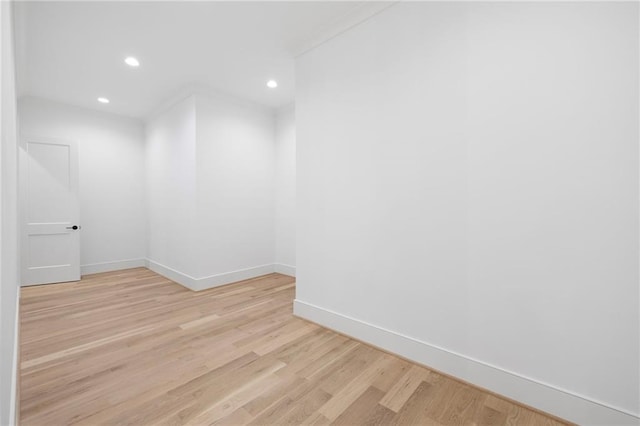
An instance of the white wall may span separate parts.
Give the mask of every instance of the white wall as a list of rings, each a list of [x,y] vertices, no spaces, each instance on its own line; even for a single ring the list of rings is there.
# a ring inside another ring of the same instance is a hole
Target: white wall
[[[78,142],[79,162],[81,241],[81,263],[83,274],[144,265],[146,233],[144,180],[144,135],[142,122],[111,114],[71,106],[36,98],[20,98],[19,103],[20,129],[23,134],[74,141]]]
[[[274,116],[271,110],[227,96],[198,94],[182,100],[147,124],[147,151],[149,238],[149,260],[152,269],[194,290],[198,290],[257,276],[274,271],[274,233],[275,213],[274,196],[275,151],[274,144]]]
[[[17,118],[12,10],[12,2],[0,2],[0,95],[1,99],[0,110],[0,175],[1,179],[0,194],[0,325],[0,425],[13,425],[16,421],[16,409],[17,339],[18,290],[19,284],[18,255],[17,180]]]
[[[276,118],[276,175],[275,179],[276,197],[276,212],[275,235],[276,247],[275,260],[279,272],[295,276],[296,254],[295,240],[296,236],[296,220],[295,216],[296,196],[296,144],[295,121],[295,112],[294,105],[289,106],[278,110]]]
[[[274,175],[275,171],[274,126],[274,115],[271,109],[226,97],[218,96],[196,95],[197,182],[197,199],[198,229],[197,250],[199,258],[198,277],[206,277],[265,266],[274,267]]]
[[[638,5],[630,3],[400,3],[297,59],[296,113],[298,161],[297,313],[554,413],[582,423],[632,421],[640,415],[638,143]]]
[[[143,266],[146,257],[153,269],[193,289],[200,289],[275,271],[275,116],[272,110],[233,98],[198,94],[186,97],[147,122],[146,126],[135,120],[35,98],[22,98],[19,103],[22,133],[45,137],[76,140],[79,146],[83,273]]]
[[[193,277],[198,275],[197,253],[195,243],[197,228],[196,219],[196,168],[195,97],[190,96],[176,104],[146,124],[146,142],[148,245],[147,254],[150,261],[160,266]]]

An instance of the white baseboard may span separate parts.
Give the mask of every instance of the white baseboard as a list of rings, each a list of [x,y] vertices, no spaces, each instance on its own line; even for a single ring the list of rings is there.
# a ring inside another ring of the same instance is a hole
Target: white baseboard
[[[146,266],[146,259],[142,258],[133,259],[114,261],[97,263],[91,264],[81,265],[81,275],[84,275],[100,273],[133,268]]]
[[[16,299],[16,313],[14,335],[14,342],[13,361],[11,384],[11,393],[9,419],[9,425],[13,426],[18,424],[17,419],[18,389],[18,375],[19,361],[18,357],[19,351],[19,327],[20,321],[19,317],[20,307],[20,288],[18,288]]]
[[[166,277],[194,291],[198,291],[216,287],[239,281],[253,278],[275,272],[295,277],[295,267],[283,264],[268,264],[240,270],[198,278],[189,275],[149,259],[139,258],[141,259],[133,259],[82,265],[80,274],[84,275],[128,269],[139,267],[146,267],[157,273]]]
[[[640,425],[640,417],[597,401],[555,387],[500,368],[430,344],[299,300],[294,300],[294,315],[298,316],[398,355],[491,391],[561,418],[583,425]]]
[[[196,291],[196,283],[197,279],[181,272],[159,263],[149,259],[146,259],[146,267],[154,272],[167,278],[191,290]]]
[[[275,272],[278,273],[294,277],[296,276],[296,267],[291,265],[276,263],[274,266]]]
[[[168,278],[177,283],[193,291],[200,291],[236,282],[253,278],[275,272],[274,264],[269,264],[213,275],[200,278],[196,278],[151,260],[147,259],[147,267],[153,271]]]
[[[272,273],[274,272],[274,264],[267,264],[254,267],[204,277],[196,280],[196,291],[208,289],[236,282],[253,278]]]

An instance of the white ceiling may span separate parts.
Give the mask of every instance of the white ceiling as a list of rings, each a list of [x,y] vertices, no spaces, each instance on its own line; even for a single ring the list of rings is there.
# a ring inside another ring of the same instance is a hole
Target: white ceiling
[[[287,105],[294,100],[294,59],[296,55],[387,7],[390,3],[350,2],[174,2],[22,2],[17,4],[15,19],[19,95],[38,96],[71,104],[141,118],[148,116],[160,106],[186,89],[195,85],[237,96],[272,107]],[[125,56],[136,56],[142,65],[134,70],[123,63]],[[265,87],[268,79],[276,79],[279,85],[276,90]],[[107,106],[96,102],[98,96],[108,97],[111,102]]]

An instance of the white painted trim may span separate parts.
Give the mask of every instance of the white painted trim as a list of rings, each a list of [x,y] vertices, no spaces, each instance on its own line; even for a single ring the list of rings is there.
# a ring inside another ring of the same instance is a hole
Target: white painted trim
[[[269,113],[274,113],[275,109],[260,103],[248,100],[213,88],[205,84],[197,83],[191,83],[184,86],[172,95],[166,98],[143,117],[143,122],[146,124],[156,119],[169,110],[175,105],[185,100],[190,97],[205,96],[210,98],[223,100],[238,105],[256,109]]]
[[[98,273],[114,271],[128,269],[140,267],[146,267],[146,259],[142,258],[135,259],[131,259],[96,263],[91,264],[81,265],[81,275],[95,274]]]
[[[274,264],[274,271],[277,273],[294,277],[296,276],[296,267],[290,265],[278,263]]]
[[[200,291],[228,284],[257,277],[275,272],[274,264],[267,264],[239,270],[198,278],[196,278],[154,261],[147,259],[147,267],[151,270],[170,279],[175,282],[193,291]]]
[[[294,45],[291,51],[294,57],[298,57],[339,35],[349,30],[366,21],[390,7],[398,3],[400,0],[383,1],[385,0],[376,0],[362,3],[325,25],[317,32],[310,37]]]
[[[196,284],[196,278],[190,276],[164,265],[147,258],[146,263],[147,268],[158,274],[163,276],[193,291],[197,291]]]
[[[640,425],[640,416],[572,392],[518,374],[454,352],[381,327],[295,299],[294,304],[294,315],[339,332],[447,374],[548,413],[582,425]]]
[[[258,266],[209,276],[197,279],[196,282],[196,291],[203,290],[220,286],[269,274],[274,272],[274,264],[267,264]]]
[[[20,295],[20,289],[18,286],[16,298],[16,313],[14,335],[14,341],[13,364],[12,368],[10,408],[8,422],[9,420],[9,426],[13,426],[19,424],[17,423],[18,383],[18,370],[19,362],[18,358],[19,350],[19,331]]]

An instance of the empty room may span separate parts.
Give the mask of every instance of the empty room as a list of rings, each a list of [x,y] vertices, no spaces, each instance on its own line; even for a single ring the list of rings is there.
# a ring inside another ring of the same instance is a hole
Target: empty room
[[[0,5],[0,426],[125,425],[396,425],[403,426],[498,425],[640,425],[640,1],[29,1],[1,0]]]

